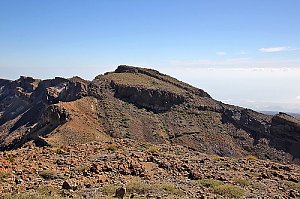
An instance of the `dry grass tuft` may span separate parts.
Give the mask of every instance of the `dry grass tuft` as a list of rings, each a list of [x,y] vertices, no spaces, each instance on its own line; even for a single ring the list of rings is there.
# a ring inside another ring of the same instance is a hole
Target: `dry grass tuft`
[[[249,161],[253,160],[257,160],[257,157],[253,155],[248,155],[244,158]]]
[[[249,186],[250,184],[250,183],[247,179],[241,178],[236,178],[232,180],[237,184],[241,185],[242,186]]]
[[[213,188],[214,192],[223,196],[227,198],[240,198],[245,194],[245,190],[242,189],[236,186],[227,184],[222,185],[218,186],[217,186]]]

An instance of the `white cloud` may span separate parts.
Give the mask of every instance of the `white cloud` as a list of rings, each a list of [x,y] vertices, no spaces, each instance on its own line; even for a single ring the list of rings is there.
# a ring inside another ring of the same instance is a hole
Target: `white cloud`
[[[227,53],[222,51],[218,52],[215,53],[220,56],[224,56],[228,54]]]
[[[296,97],[296,99],[300,99],[300,95]]]
[[[281,46],[279,47],[260,48],[259,50],[260,52],[267,53],[279,52],[290,51],[299,50],[300,48],[293,48],[289,46]]]

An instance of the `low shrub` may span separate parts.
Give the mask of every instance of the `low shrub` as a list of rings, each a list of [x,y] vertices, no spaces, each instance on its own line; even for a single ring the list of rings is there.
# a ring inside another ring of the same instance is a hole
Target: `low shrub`
[[[234,182],[242,186],[246,186],[250,185],[250,182],[247,180],[243,178],[236,178],[232,180],[234,181]]]
[[[248,155],[244,158],[247,160],[257,160],[257,157],[253,155]]]
[[[169,194],[180,196],[183,196],[184,194],[185,193],[181,190],[177,188],[177,187],[170,183],[165,183],[167,184],[162,184],[160,187],[161,190],[163,190]]]
[[[115,152],[118,150],[117,146],[113,144],[112,144],[108,146],[107,149],[108,151]]]
[[[232,198],[241,198],[245,193],[246,192],[242,189],[236,186],[227,184],[223,184],[225,185],[220,185],[213,188],[214,192],[225,197]]]

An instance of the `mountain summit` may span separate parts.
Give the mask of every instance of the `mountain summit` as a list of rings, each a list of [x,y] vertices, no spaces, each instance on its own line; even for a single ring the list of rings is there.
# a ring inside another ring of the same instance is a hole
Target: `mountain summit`
[[[280,113],[274,116],[269,116],[247,109],[223,103],[214,99],[206,92],[178,80],[174,78],[151,69],[121,65],[115,71],[99,75],[92,81],[86,81],[77,76],[69,79],[59,77],[49,80],[41,80],[28,77],[21,77],[15,81],[0,79],[0,150],[14,149],[32,143],[41,146],[49,145],[56,146],[87,143],[91,141],[107,141],[113,138],[119,138],[143,141],[160,144],[176,144],[187,146],[192,150],[222,156],[242,157],[251,154],[263,159],[269,159],[284,162],[299,162],[300,156],[300,121],[295,118],[284,113]]]

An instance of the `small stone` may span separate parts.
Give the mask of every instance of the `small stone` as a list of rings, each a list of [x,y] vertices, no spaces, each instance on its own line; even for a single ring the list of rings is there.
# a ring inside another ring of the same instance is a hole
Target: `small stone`
[[[66,181],[64,181],[62,187],[62,189],[72,189],[71,185]]]
[[[15,183],[17,184],[21,184],[22,183],[22,179],[19,179],[15,178]]]
[[[126,193],[126,188],[122,187],[121,187],[117,189],[116,188],[115,197],[116,197],[120,199],[123,199]]]
[[[90,172],[98,174],[99,173],[98,170],[97,165],[93,164],[90,168]]]
[[[66,180],[66,181],[63,182],[62,189],[67,189],[68,190],[72,189],[73,191],[77,190],[77,187],[75,183],[72,183]]]

